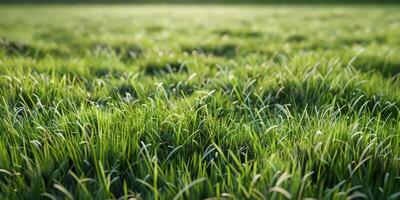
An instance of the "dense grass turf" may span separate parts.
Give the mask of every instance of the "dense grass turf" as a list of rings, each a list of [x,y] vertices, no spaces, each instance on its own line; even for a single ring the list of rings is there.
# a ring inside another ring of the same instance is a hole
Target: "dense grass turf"
[[[117,4],[153,4],[157,3],[168,4],[339,4],[337,3],[344,4],[399,4],[400,2],[397,0],[334,0],[0,0],[0,4],[35,4],[39,3],[42,4],[75,4],[90,3]]]
[[[92,198],[187,199],[221,198],[226,199],[299,199],[303,198],[326,199],[400,199],[400,119],[399,115],[400,91],[400,7],[305,6],[301,7],[277,6],[149,6],[101,6],[52,7],[16,6],[0,6],[0,199],[59,199],[65,198],[88,199]]]

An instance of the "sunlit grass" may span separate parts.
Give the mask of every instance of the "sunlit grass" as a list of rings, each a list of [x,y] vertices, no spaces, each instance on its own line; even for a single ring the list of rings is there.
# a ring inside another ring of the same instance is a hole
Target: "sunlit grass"
[[[174,6],[137,5],[133,6],[4,6],[0,8],[0,199],[130,199],[305,199],[400,199],[400,119],[398,106],[400,101],[400,15],[398,6]]]

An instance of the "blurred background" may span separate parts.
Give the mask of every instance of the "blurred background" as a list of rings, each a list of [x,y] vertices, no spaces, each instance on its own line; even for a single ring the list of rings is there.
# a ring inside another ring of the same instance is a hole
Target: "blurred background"
[[[338,3],[343,4],[369,4],[373,3],[379,4],[386,3],[400,3],[400,0],[0,0],[0,3],[12,4],[15,3],[21,4],[22,3],[49,3],[58,4],[60,3],[65,4],[88,3],[104,3],[108,4],[121,3],[139,3],[143,4],[162,3],[185,4],[200,4],[204,3],[225,4],[247,4],[251,3],[262,4],[315,4],[334,4]]]

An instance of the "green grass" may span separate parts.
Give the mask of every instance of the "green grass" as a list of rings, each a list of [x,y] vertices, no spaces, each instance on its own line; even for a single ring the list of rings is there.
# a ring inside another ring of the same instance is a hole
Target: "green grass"
[[[362,4],[399,4],[398,0],[341,0],[1,0],[0,4],[56,4],[94,4],[134,4],[229,4],[239,4],[243,5],[254,4],[322,4],[355,4],[353,5]]]
[[[400,6],[216,6],[158,6],[154,5],[106,6],[82,6],[0,6],[0,199],[207,199],[400,199],[400,193],[400,55]]]

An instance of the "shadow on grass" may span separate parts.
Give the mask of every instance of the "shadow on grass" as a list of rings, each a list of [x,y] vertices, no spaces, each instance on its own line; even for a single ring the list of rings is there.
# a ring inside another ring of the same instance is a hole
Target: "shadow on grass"
[[[214,33],[220,36],[225,36],[225,35],[234,37],[247,38],[257,38],[262,36],[262,33],[257,31],[250,31],[240,30],[236,31],[227,29],[225,30],[220,30],[214,31]]]
[[[397,106],[399,104],[398,100],[386,99],[384,95],[374,94],[362,90],[357,88],[349,87],[333,87],[326,83],[317,81],[311,85],[309,82],[304,82],[300,85],[292,83],[286,83],[281,89],[274,91],[269,91],[273,103],[277,103],[283,105],[290,104],[292,108],[299,112],[307,108],[313,109],[316,107],[318,108],[324,105],[333,105],[339,109],[341,113],[356,114],[366,113],[375,116],[380,115],[385,118],[391,118],[395,119],[399,114],[399,110]]]
[[[397,77],[400,73],[400,60],[388,59],[387,59],[372,55],[368,55],[364,56],[361,56],[356,58],[352,65],[357,69],[367,73],[372,72],[376,72],[387,78],[392,78]]]
[[[4,51],[6,55],[11,56],[20,56],[33,58],[37,59],[41,59],[47,56],[63,57],[64,58],[71,56],[72,55],[68,55],[71,54],[70,49],[66,48],[65,48],[44,47],[40,48],[35,46],[24,42],[16,41],[9,40],[5,38],[0,38],[0,50]]]
[[[96,53],[104,51],[109,53],[113,53],[119,57],[123,62],[129,62],[137,58],[143,54],[143,51],[138,45],[132,44],[111,45],[102,43],[97,43],[99,44],[93,44],[91,48],[92,52]]]
[[[144,67],[144,71],[146,75],[150,75],[154,76],[167,74],[176,73],[186,73],[188,72],[188,68],[186,64],[184,63],[174,62],[170,62],[172,63],[160,63],[162,64],[156,63],[152,63],[148,64]]]
[[[43,52],[42,52],[38,49],[30,45],[23,42],[12,41],[4,38],[0,38],[0,49],[3,49],[7,55],[16,55],[34,57],[41,57],[43,56]]]
[[[234,44],[224,44],[222,45],[204,45],[193,47],[184,47],[183,46],[182,51],[186,52],[190,54],[197,53],[205,55],[211,55],[220,57],[231,58],[235,56],[238,52],[238,46]]]

